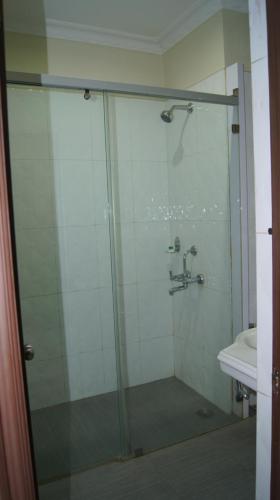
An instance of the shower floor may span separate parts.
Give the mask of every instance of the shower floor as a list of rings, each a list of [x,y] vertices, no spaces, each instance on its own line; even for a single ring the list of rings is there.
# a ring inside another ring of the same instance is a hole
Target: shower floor
[[[113,460],[120,455],[119,430],[119,423],[117,409],[117,394],[114,392],[34,411],[31,413],[38,481],[45,482],[91,468],[95,465]],[[235,416],[226,414],[179,380],[174,377],[127,389],[127,405],[128,409],[132,454],[137,450],[144,453],[161,448],[195,437],[241,420]]]

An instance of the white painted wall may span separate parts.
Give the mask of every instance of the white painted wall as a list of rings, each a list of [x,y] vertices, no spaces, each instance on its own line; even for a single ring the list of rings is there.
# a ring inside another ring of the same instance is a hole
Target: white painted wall
[[[268,74],[267,45],[266,2],[262,0],[250,0],[249,9],[252,68],[253,119],[254,145],[255,173],[256,226],[257,244],[257,315],[258,337],[258,387],[257,452],[257,483],[256,496],[257,500],[268,500],[270,496],[271,440],[271,382],[272,360],[272,246],[271,237],[266,230],[272,225],[271,206],[271,170],[270,147],[269,97]]]

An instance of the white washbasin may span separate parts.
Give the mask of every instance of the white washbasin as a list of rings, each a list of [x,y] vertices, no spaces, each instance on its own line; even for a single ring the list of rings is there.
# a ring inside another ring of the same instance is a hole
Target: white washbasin
[[[257,387],[257,328],[246,330],[238,335],[234,343],[221,351],[218,355],[218,359],[220,363],[221,370],[235,379],[256,391]]]
[[[244,340],[246,344],[250,347],[254,349],[257,349],[257,335],[256,328],[248,330],[245,331],[246,335],[244,335]]]

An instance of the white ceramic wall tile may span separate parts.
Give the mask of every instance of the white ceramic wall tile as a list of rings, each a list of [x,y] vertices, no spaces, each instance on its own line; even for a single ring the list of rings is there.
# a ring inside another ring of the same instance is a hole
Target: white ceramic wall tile
[[[106,161],[94,161],[93,163],[94,171],[93,169],[94,207],[94,219],[96,224],[103,224],[108,222],[108,201],[107,186]]]
[[[20,291],[22,297],[28,297],[56,293],[58,289],[58,279],[57,256],[58,250],[56,229],[49,228],[39,229],[27,229],[17,231],[16,239],[17,245],[17,252],[19,273]]]
[[[231,292],[231,268],[229,238],[229,222],[221,220],[219,221],[210,221],[208,222],[199,220],[197,221],[172,222],[172,241],[178,235],[180,235],[181,243],[183,249],[189,249],[191,245],[195,244],[199,253],[193,258],[190,254],[187,259],[187,265],[194,274],[203,273],[205,277],[205,284],[203,288],[211,288],[215,290]],[[177,255],[172,255],[170,261],[170,268],[174,274],[182,272],[182,254]],[[193,286],[190,290],[194,291]]]
[[[232,378],[221,372],[220,365],[216,354],[211,354],[205,353],[205,363],[204,367],[206,376],[206,380],[205,384],[204,395],[206,399],[210,401],[223,411],[228,414],[230,414],[232,410]]]
[[[99,351],[89,352],[80,354],[81,370],[81,375],[82,397],[84,398],[103,393],[105,390],[104,363],[103,362],[103,351]]]
[[[196,343],[189,342],[186,338],[182,339],[176,338],[175,334],[175,341],[177,346],[176,349],[177,354],[180,348],[180,358],[176,360],[175,364],[177,372],[175,372],[175,375],[180,374],[181,380],[200,394],[204,395],[206,391],[206,378],[208,375],[205,370],[204,365],[205,351],[201,349],[201,347],[196,345]]]
[[[116,97],[110,96],[109,102],[111,133],[111,156],[113,160],[117,160],[119,162],[126,162],[131,160],[131,119],[133,111],[130,106],[133,106],[133,98],[126,96],[118,96]]]
[[[94,227],[67,227],[63,228],[59,228],[59,263],[61,282],[61,287],[63,291],[69,291],[89,289],[99,287],[99,277],[97,255],[97,246],[96,231]]]
[[[270,129],[269,106],[268,72],[267,59],[262,59],[252,64],[252,83],[253,105],[254,152],[255,164],[255,185],[256,207],[256,232],[267,232],[268,227],[271,227],[272,214],[271,213],[271,178],[270,155]]]
[[[172,314],[172,303],[175,311],[189,311],[178,328],[182,350],[188,344],[188,352],[178,360],[179,349],[175,359],[183,381],[191,382],[197,373],[194,358],[199,365],[199,353],[202,360],[202,379],[196,384],[206,392],[206,353],[212,359],[222,341],[220,335],[227,321],[224,297],[214,290],[194,288],[177,297],[171,298],[168,293],[170,283],[168,276],[170,256],[166,253],[177,218],[194,218],[194,229],[185,226],[182,241],[186,248],[195,243],[202,249],[193,267],[193,271],[211,268],[219,290],[225,288],[220,278],[224,273],[219,258],[227,248],[227,224],[222,219],[226,218],[226,197],[220,200],[227,188],[227,164],[224,131],[224,113],[222,108],[197,106],[191,116],[178,112],[173,123],[167,126],[160,118],[160,112],[171,104],[144,98],[117,97],[110,100],[111,120],[114,126],[111,151],[114,188],[116,197],[116,220],[121,223],[117,244],[121,271],[118,277],[119,291],[121,339],[124,344],[128,385],[134,385],[174,375],[174,344]],[[102,96],[84,102],[80,92],[54,91],[50,99],[48,121],[51,132],[50,151],[46,130],[42,132],[47,146],[41,157],[55,157],[56,212],[58,225],[67,226],[59,228],[59,255],[54,254],[58,264],[57,281],[63,291],[62,326],[62,347],[69,354],[65,359],[65,398],[75,399],[98,394],[116,389],[115,345],[108,226],[107,184],[104,139]],[[210,342],[210,335],[189,346],[188,335],[194,335],[197,322],[195,305],[206,304],[199,331],[215,330],[215,347]],[[208,142],[202,141],[198,128],[205,127],[209,138],[209,126],[214,120],[216,125]],[[219,325],[207,322],[207,315],[213,313],[213,307],[222,311]],[[220,243],[219,251],[209,257],[205,251],[215,241]],[[218,75],[204,84],[217,89],[223,78]],[[202,228],[197,223],[205,218],[214,222],[205,226],[204,237],[200,235]],[[19,143],[17,154],[38,155],[36,150],[27,153]],[[209,300],[203,302],[202,294],[212,294]],[[169,204],[176,204],[173,213]],[[206,184],[205,197],[201,189]],[[183,295],[190,299],[184,304]],[[31,128],[31,135],[38,132]],[[170,214],[174,217],[170,226]]]
[[[24,160],[24,159],[28,160],[47,159],[51,158],[50,142],[49,137],[46,133],[42,132],[36,132],[32,133],[24,132],[26,133],[11,132],[9,136],[10,154],[12,159]]]
[[[53,398],[44,390],[40,395],[36,376],[31,381],[32,405],[36,407],[59,403],[67,399],[82,398],[84,393],[96,394],[102,390],[111,390],[113,383],[108,360],[110,349],[103,355],[101,348],[110,344],[114,345],[111,289],[91,290],[95,287],[111,285],[109,242],[107,222],[107,187],[103,100],[102,95],[94,95],[90,101],[84,101],[82,92],[54,90],[9,89],[9,104],[13,176],[17,227],[38,229],[17,231],[21,293],[25,298],[22,303],[24,336],[35,345],[37,364],[47,358],[54,366],[54,378],[59,373],[58,356],[63,356],[61,364],[65,369],[66,378],[59,376],[58,392],[62,395]],[[101,353],[102,377],[90,391],[89,381],[92,370],[88,358],[81,372],[81,353],[88,353],[99,349]],[[41,364],[43,382],[51,377],[46,364]],[[55,293],[60,290],[81,290],[73,293],[64,293],[63,297]],[[103,365],[106,361],[108,369],[108,378],[104,377]],[[35,373],[38,368],[35,362],[30,372]],[[68,226],[58,230],[50,226]],[[55,161],[43,160],[55,157]],[[61,383],[66,392],[62,394]],[[102,224],[94,228],[93,224]]]
[[[58,214],[59,216],[58,225],[65,226],[85,226],[95,224],[94,199],[93,191],[94,187],[93,180],[93,165],[91,161],[68,160],[55,160],[56,181],[56,203],[58,207]]]
[[[272,240],[271,235],[257,234],[257,314],[258,336],[258,348],[257,352],[258,370],[258,391],[271,397],[272,353],[272,272]]]
[[[102,338],[101,323],[99,301],[99,290],[92,290],[90,291],[82,291],[78,292],[64,293],[62,297],[62,309],[61,313],[62,317],[62,322],[64,329],[65,340],[67,352],[68,355],[97,350],[100,350],[102,346]]]
[[[134,196],[134,205],[135,221],[155,221],[166,220],[168,211],[168,187],[167,166],[166,162],[133,161],[133,174]]]
[[[250,34],[251,62],[253,62],[259,59],[267,56],[267,36],[266,13],[266,2],[263,0],[249,0],[249,12]]]
[[[270,500],[270,484],[271,462],[271,430],[272,408],[272,403],[271,398],[258,392],[257,399],[257,406],[258,410],[257,421],[257,452],[256,475],[256,500]]]
[[[54,226],[56,222],[55,189],[55,179],[53,173],[53,165],[51,161],[38,159],[34,160],[13,160],[12,179],[14,203],[15,223],[17,228],[36,228]]]
[[[157,100],[151,99],[144,100],[143,98],[138,99],[136,98],[131,101],[130,107],[129,124],[131,128],[131,152],[133,161],[165,162],[167,157],[166,138],[166,127],[160,116],[162,110],[162,102]]]
[[[227,123],[227,111],[225,107],[206,104],[194,103],[194,110],[185,127],[179,113],[168,137],[169,177],[169,189],[171,232],[171,242],[178,235],[181,240],[182,250],[186,250],[195,243],[199,251],[196,257],[188,256],[188,267],[194,275],[203,272],[206,284],[202,287],[192,285],[188,290],[172,297],[175,350],[175,375],[222,409],[227,411],[231,410],[231,399],[230,380],[220,372],[216,359],[218,352],[232,342],[231,291],[230,231],[229,224],[229,173]],[[225,72],[221,71],[196,85],[193,90],[225,94]],[[170,256],[170,267],[174,274],[182,272],[182,254]],[[222,389],[217,398],[217,389],[220,385]],[[187,147],[187,139],[191,140],[191,144]],[[181,133],[182,139],[178,141]]]
[[[28,386],[31,409],[33,410],[62,403],[68,399],[65,376],[65,371],[64,358],[53,358],[47,360],[41,361],[34,359],[27,367],[27,372]]]
[[[197,123],[197,113],[194,103],[194,111],[190,114],[183,111],[176,111],[175,119],[170,123],[165,124],[166,128],[167,144],[168,151],[169,169],[172,164],[175,167],[181,162],[184,156],[192,156],[196,150],[197,152],[197,135],[196,131]],[[164,106],[168,109],[179,102],[175,100],[171,100],[166,102]],[[188,102],[187,102],[180,103],[187,106]],[[176,169],[174,169],[174,173],[176,173]]]
[[[227,107],[219,105],[206,103],[196,103],[194,107],[194,113],[197,113],[197,137],[196,141],[197,151],[201,152],[210,150],[214,150],[218,151],[227,147],[228,140],[227,135]],[[213,127],[213,122],[216,125]]]
[[[133,386],[138,385],[143,383],[142,368],[141,359],[140,342],[127,342],[125,349],[125,354],[124,359],[126,359],[127,367],[127,386]]]
[[[227,219],[229,216],[229,193],[228,160],[227,150],[224,146],[219,149],[203,152],[184,158],[175,168],[171,164],[169,175],[171,215],[171,220],[181,220],[188,219],[192,220],[205,219],[214,220]],[[191,183],[188,179],[192,179]]]
[[[106,161],[105,133],[104,120],[104,107],[103,96],[95,92],[91,99],[86,103],[90,105],[91,128],[90,131],[91,132],[92,150],[92,158],[95,160],[99,160]]]
[[[111,264],[110,245],[109,226],[104,224],[95,226],[95,230],[97,250],[98,276],[99,274],[99,287],[106,287],[111,286]]]
[[[203,350],[210,354],[217,356],[219,351],[231,344],[232,340],[231,323],[231,310],[230,295],[205,288],[199,288],[197,296],[190,287],[184,294],[184,297],[174,297],[174,322],[175,334],[188,342],[194,343]]]
[[[135,237],[135,229],[133,223],[124,223],[117,224],[117,238],[116,245],[117,243],[116,256],[117,264],[118,284],[128,284],[136,282],[136,263],[135,248],[136,244]]]
[[[115,348],[114,321],[113,306],[112,291],[112,287],[106,287],[104,288],[100,288],[99,290],[100,312],[101,316],[102,334],[102,345],[103,349],[108,348]]]
[[[29,343],[33,346],[37,360],[44,360],[61,356],[64,352],[64,340],[60,320],[60,296],[56,294],[22,299],[21,306],[24,339],[25,343]]]
[[[170,286],[170,282],[166,280],[167,281],[161,281],[138,284],[139,315],[140,337],[142,340],[160,337],[168,337],[173,335],[172,320],[172,299],[168,293],[168,290]]]
[[[140,345],[142,370],[142,383],[145,383],[164,378],[174,375],[174,342],[173,335],[169,337],[151,339],[148,341],[142,341]]]
[[[83,97],[82,92],[77,92],[58,90],[53,90],[50,94],[49,101],[50,99],[50,141],[51,157],[57,159],[88,160],[92,160],[92,140],[91,117],[91,106]]]
[[[134,220],[134,205],[133,198],[134,200],[133,181],[133,163],[129,161],[123,161],[111,161],[111,168],[113,179],[114,190],[116,203],[115,204],[115,217],[118,222],[130,222]]]
[[[104,349],[103,352],[104,379],[104,392],[109,392],[118,390],[117,389],[117,378],[116,357],[116,353],[115,349]]]
[[[142,282],[159,280],[163,280],[168,277],[169,263],[169,254],[166,253],[170,242],[170,232],[169,223],[165,222],[159,222],[155,223],[151,222],[145,223],[135,223],[135,236],[136,258],[137,280],[138,282]]]
[[[67,358],[65,358],[66,385],[67,391],[67,399],[72,401],[77,400],[82,398],[81,372],[81,362],[79,354],[71,355],[70,356],[68,352]]]
[[[139,328],[138,309],[138,305],[137,284],[132,284],[130,285],[120,286],[118,289],[118,295],[119,317],[120,322],[122,331],[121,336],[122,343],[132,342],[139,341]]]
[[[46,133],[49,129],[49,95],[48,91],[33,88],[25,89],[18,87],[11,87],[9,86],[7,91],[9,120],[9,129],[14,132],[23,133]]]

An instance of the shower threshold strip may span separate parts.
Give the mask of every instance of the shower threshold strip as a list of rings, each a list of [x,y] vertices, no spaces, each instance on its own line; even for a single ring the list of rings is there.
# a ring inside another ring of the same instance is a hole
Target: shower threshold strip
[[[166,98],[171,99],[187,100],[206,103],[234,106],[238,106],[238,97],[233,95],[229,96],[217,94],[199,92],[186,90],[172,89],[161,87],[157,87],[134,84],[120,83],[68,77],[56,76],[45,74],[41,74],[17,72],[7,72],[6,77],[6,82],[10,84],[16,84],[34,86],[38,86],[54,88],[74,89],[98,91],[145,96]]]

